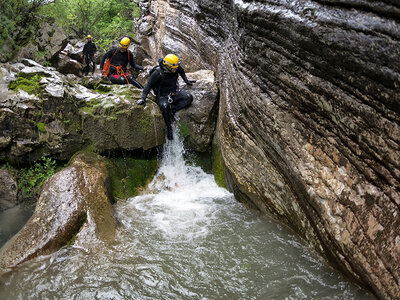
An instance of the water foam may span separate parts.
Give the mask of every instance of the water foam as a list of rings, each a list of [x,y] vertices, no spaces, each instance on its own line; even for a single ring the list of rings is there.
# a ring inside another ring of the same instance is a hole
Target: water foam
[[[226,190],[217,186],[212,175],[206,173],[199,167],[188,165],[184,159],[184,155],[185,149],[182,141],[179,137],[177,127],[173,126],[174,135],[175,139],[167,142],[164,146],[159,169],[153,181],[149,184],[148,189],[151,193],[135,197],[130,199],[130,206],[136,209],[147,213],[152,220],[153,225],[165,234],[172,236],[183,236],[190,238],[201,236],[207,234],[205,225],[210,222],[209,216],[216,210],[214,199],[228,198],[232,199],[232,194]]]

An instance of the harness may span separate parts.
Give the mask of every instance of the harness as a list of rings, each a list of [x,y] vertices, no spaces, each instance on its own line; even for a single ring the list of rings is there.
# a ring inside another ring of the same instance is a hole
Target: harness
[[[114,56],[118,49],[116,49],[109,59],[106,62],[103,67],[103,75],[107,77],[108,77],[109,73],[109,69],[110,67],[114,67],[116,70],[116,74],[119,75],[124,76],[127,81],[128,82],[129,82],[125,74],[125,71],[121,65],[117,66],[111,64],[112,57]],[[128,61],[129,64],[130,60],[129,51],[127,51]]]
[[[161,85],[165,77],[164,73],[159,65],[152,68],[152,69],[149,73],[150,76],[154,71],[158,71],[159,75],[160,75],[161,79],[158,86],[156,98],[157,97],[158,100],[160,97],[161,89]],[[179,80],[177,81],[176,92],[170,92],[167,97],[169,105],[170,104],[172,104],[174,100],[174,98],[173,97],[178,93],[180,88],[179,85]]]

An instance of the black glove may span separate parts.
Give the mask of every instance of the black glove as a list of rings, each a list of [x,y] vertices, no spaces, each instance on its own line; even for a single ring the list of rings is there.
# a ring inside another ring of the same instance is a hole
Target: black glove
[[[145,108],[146,104],[146,100],[145,99],[141,99],[137,101],[136,104],[140,105],[144,105]]]
[[[136,69],[140,70],[138,71],[143,71],[144,70],[143,66],[137,65],[136,64]]]
[[[187,85],[192,86],[193,84],[194,82],[195,84],[196,80],[188,80],[186,83]]]

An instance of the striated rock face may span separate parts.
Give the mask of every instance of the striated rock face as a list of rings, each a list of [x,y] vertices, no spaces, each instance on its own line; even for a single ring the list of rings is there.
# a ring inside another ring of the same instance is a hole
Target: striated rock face
[[[394,0],[370,1],[358,0],[272,1],[222,1],[204,0],[198,1],[141,1],[143,19],[139,27],[144,50],[155,58],[172,51],[181,57],[185,68],[192,71],[202,68],[213,69],[219,82],[220,96],[219,118],[217,132],[218,142],[225,165],[225,177],[228,184],[242,200],[282,221],[296,231],[324,256],[346,273],[372,290],[380,298],[400,298],[400,290],[400,148],[400,5]]]
[[[106,242],[113,242],[115,237],[115,222],[109,197],[109,179],[107,169],[103,161],[94,156],[79,154],[74,158],[69,166],[51,177],[45,182],[34,213],[22,229],[0,249],[0,273],[21,263],[37,256],[51,253],[70,242],[74,242],[74,237],[83,227],[83,231],[79,233],[87,239],[89,233],[93,233],[91,237]]]

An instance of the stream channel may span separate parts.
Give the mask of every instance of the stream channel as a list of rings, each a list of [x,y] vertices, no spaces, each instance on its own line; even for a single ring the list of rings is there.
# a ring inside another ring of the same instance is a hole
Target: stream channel
[[[106,247],[102,242],[94,240],[65,247],[53,254],[36,258],[21,265],[14,271],[0,278],[0,299],[221,299],[376,299],[370,293],[362,289],[325,264],[305,246],[301,240],[285,228],[265,216],[257,216],[238,202],[230,192],[217,186],[212,175],[206,173],[200,168],[187,165],[183,157],[183,144],[178,138],[165,144],[159,170],[146,192],[139,196],[118,202],[114,207],[119,224],[116,243]],[[4,212],[0,218],[6,218]]]

